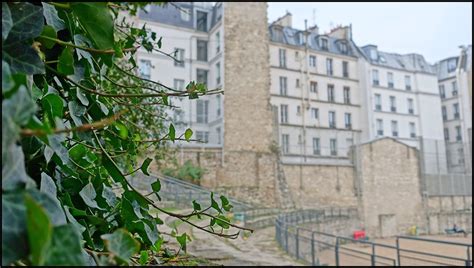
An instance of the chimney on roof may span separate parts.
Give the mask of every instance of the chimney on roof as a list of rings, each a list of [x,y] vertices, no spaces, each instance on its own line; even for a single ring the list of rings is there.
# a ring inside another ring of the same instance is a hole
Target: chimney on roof
[[[308,28],[308,31],[317,35],[319,34],[319,29],[317,25],[315,25],[313,26]]]
[[[351,38],[351,28],[350,26],[346,26],[342,27],[343,26],[339,26],[336,28],[332,29],[330,33],[329,32],[329,36],[339,39],[343,39],[350,40]]]
[[[282,26],[283,27],[292,27],[292,15],[291,13],[287,11],[287,13],[282,17],[277,19],[273,24]]]

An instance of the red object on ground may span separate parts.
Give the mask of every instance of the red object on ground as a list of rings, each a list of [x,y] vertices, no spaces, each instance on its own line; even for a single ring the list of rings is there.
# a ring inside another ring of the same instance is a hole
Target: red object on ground
[[[353,232],[353,236],[355,240],[362,239],[364,239],[366,235],[364,230],[358,230]]]

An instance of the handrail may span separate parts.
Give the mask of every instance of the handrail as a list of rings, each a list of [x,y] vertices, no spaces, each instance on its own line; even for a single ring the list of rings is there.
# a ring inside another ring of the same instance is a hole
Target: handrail
[[[432,239],[415,237],[407,236],[397,236],[397,238],[399,238],[411,240],[425,241],[426,242],[441,243],[448,244],[462,246],[468,246],[472,247],[472,244],[465,243],[459,242],[448,241]]]

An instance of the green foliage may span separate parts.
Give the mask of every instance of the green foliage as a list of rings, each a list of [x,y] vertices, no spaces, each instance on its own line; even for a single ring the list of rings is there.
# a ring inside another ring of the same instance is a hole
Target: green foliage
[[[189,160],[188,160],[181,166],[175,165],[174,167],[170,168],[166,168],[162,169],[162,173],[167,176],[169,176],[181,179],[195,184],[199,184],[201,179],[205,172],[205,169],[202,168],[198,166],[193,165],[193,163]]]
[[[160,49],[163,41],[144,27],[138,28],[118,18],[119,10],[134,14],[148,3],[141,2],[97,3],[53,2],[47,3],[3,2],[2,10],[2,265],[18,264],[35,265],[89,265],[136,264],[140,250],[140,264],[146,264],[151,258],[147,253],[168,254],[167,248],[162,249],[164,238],[158,227],[164,222],[159,218],[165,213],[186,222],[189,216],[174,214],[162,209],[147,196],[154,194],[160,199],[161,184],[158,179],[151,185],[153,192],[146,194],[138,192],[127,180],[127,176],[139,171],[147,175],[152,158],[142,157],[151,150],[162,158],[167,151],[166,141],[190,140],[193,130],[177,133],[172,123],[164,121],[169,96],[196,98],[211,93],[203,84],[189,82],[186,91],[177,92],[162,84],[136,76],[136,54],[138,46],[149,52]],[[224,229],[229,228],[227,220],[221,214],[222,210],[228,211],[232,206],[221,196],[221,207],[213,199],[213,207],[220,214],[207,216]],[[197,181],[202,177],[203,170],[188,163],[175,175]],[[184,250],[189,237],[183,234],[176,238]],[[195,201],[192,205],[196,213],[204,213]],[[160,213],[150,214],[151,207]],[[140,167],[137,159],[145,159]]]

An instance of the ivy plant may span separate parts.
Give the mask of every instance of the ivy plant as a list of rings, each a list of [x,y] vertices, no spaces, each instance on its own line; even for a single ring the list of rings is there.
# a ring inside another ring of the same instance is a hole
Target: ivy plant
[[[166,115],[170,97],[195,99],[205,95],[223,93],[220,89],[208,90],[205,85],[190,81],[185,90],[180,91],[158,82],[140,77],[136,64],[137,52],[162,53],[173,58],[172,54],[161,51],[162,38],[144,27],[136,27],[128,22],[123,15],[134,15],[148,3],[139,2],[2,2],[2,265],[68,265],[147,264],[154,258],[164,254],[169,257],[170,251],[161,245],[168,239],[176,239],[184,251],[189,237],[185,234],[168,234],[160,232],[163,214],[175,217],[201,230],[227,238],[236,238],[239,231],[231,233],[223,231],[232,228],[246,229],[231,224],[223,213],[233,208],[223,195],[218,203],[211,194],[211,206],[203,208],[195,201],[189,206],[194,210],[187,214],[172,213],[162,208],[148,197],[152,194],[158,195],[161,188],[158,180],[152,184],[153,193],[140,193],[126,178],[137,172],[147,173],[152,159],[143,154],[152,148],[159,153],[165,151],[167,142],[179,140],[192,141],[192,129],[178,134]],[[209,219],[210,223],[202,226],[188,220],[195,215]],[[159,211],[157,215],[148,213],[151,207]]]

